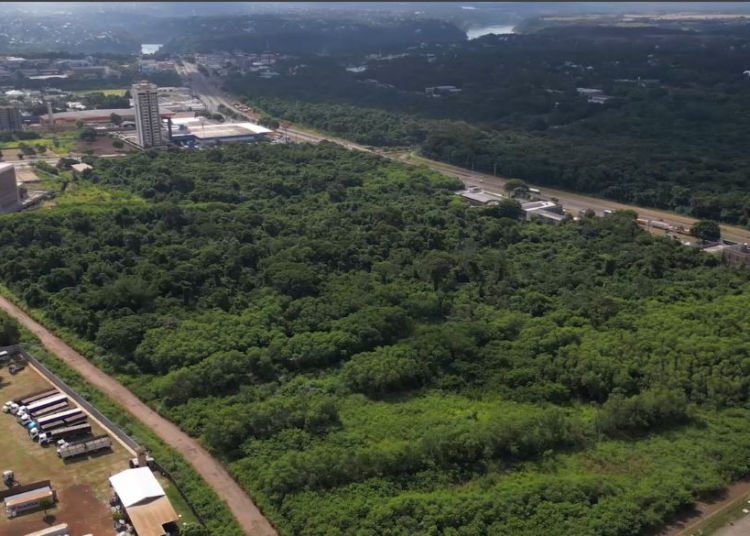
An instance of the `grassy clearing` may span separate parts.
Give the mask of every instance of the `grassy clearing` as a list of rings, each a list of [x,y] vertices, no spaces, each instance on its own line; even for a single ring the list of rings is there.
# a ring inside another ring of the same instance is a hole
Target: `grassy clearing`
[[[75,91],[74,94],[78,96],[84,96],[88,94],[95,93],[102,93],[106,96],[124,96],[126,89],[98,89],[93,90],[85,90]]]
[[[80,204],[84,203],[90,208],[117,205],[124,205],[129,206],[146,204],[145,200],[123,190],[116,190],[109,188],[104,188],[94,185],[82,185],[78,183],[70,183],[63,194],[62,192],[55,200],[57,207],[61,208],[72,207],[80,208]]]

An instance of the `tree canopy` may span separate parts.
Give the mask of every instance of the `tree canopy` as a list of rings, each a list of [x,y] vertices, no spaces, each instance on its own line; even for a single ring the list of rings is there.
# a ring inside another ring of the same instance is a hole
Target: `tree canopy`
[[[634,536],[656,527],[690,503],[750,473],[750,398],[750,321],[747,316],[750,273],[721,266],[712,256],[639,230],[631,212],[565,222],[558,228],[523,220],[515,202],[488,208],[471,207],[454,194],[460,182],[426,170],[325,143],[245,146],[232,144],[204,151],[149,151],[93,161],[95,170],[76,184],[139,196],[140,203],[61,204],[57,209],[4,216],[0,237],[0,279],[29,306],[98,349],[88,357],[123,380],[139,396],[205,444],[224,463],[284,535],[300,535],[566,534]]]

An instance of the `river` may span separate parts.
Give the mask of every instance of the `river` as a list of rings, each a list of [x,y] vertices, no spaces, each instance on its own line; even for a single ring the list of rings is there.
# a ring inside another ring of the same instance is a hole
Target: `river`
[[[513,34],[514,25],[496,25],[494,26],[478,27],[467,30],[467,37],[469,40],[474,39],[489,34]]]
[[[142,44],[141,47],[141,53],[145,55],[150,55],[155,53],[164,45],[160,44]]]

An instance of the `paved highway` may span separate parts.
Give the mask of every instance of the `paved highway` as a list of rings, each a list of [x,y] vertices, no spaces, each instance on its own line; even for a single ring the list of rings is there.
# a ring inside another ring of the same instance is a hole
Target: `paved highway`
[[[490,192],[503,193],[504,178],[474,172],[412,155],[394,154],[370,149],[361,145],[327,135],[323,135],[294,127],[285,131],[293,141],[318,142],[325,140],[334,141],[350,149],[379,154],[411,164],[421,164],[441,173],[459,178],[468,186],[480,186]],[[690,227],[696,219],[670,212],[624,204],[597,198],[539,186],[544,196],[557,198],[566,210],[576,215],[581,210],[591,209],[600,214],[605,210],[632,210],[638,213],[640,218],[663,221],[674,226]],[[201,98],[212,111],[218,110],[218,105],[223,104],[234,111],[251,119],[256,119],[243,113],[232,106],[236,99],[232,99],[212,82],[216,79],[209,80],[199,72],[194,64],[186,63],[180,73],[187,79],[196,95]],[[750,230],[731,226],[722,225],[722,235],[725,239],[742,243],[750,243]]]

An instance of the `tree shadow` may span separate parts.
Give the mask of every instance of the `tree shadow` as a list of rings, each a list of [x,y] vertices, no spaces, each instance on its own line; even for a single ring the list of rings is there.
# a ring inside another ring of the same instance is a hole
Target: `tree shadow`
[[[46,514],[42,519],[44,523],[51,526],[52,525],[56,523],[57,519],[55,515],[51,514]]]

